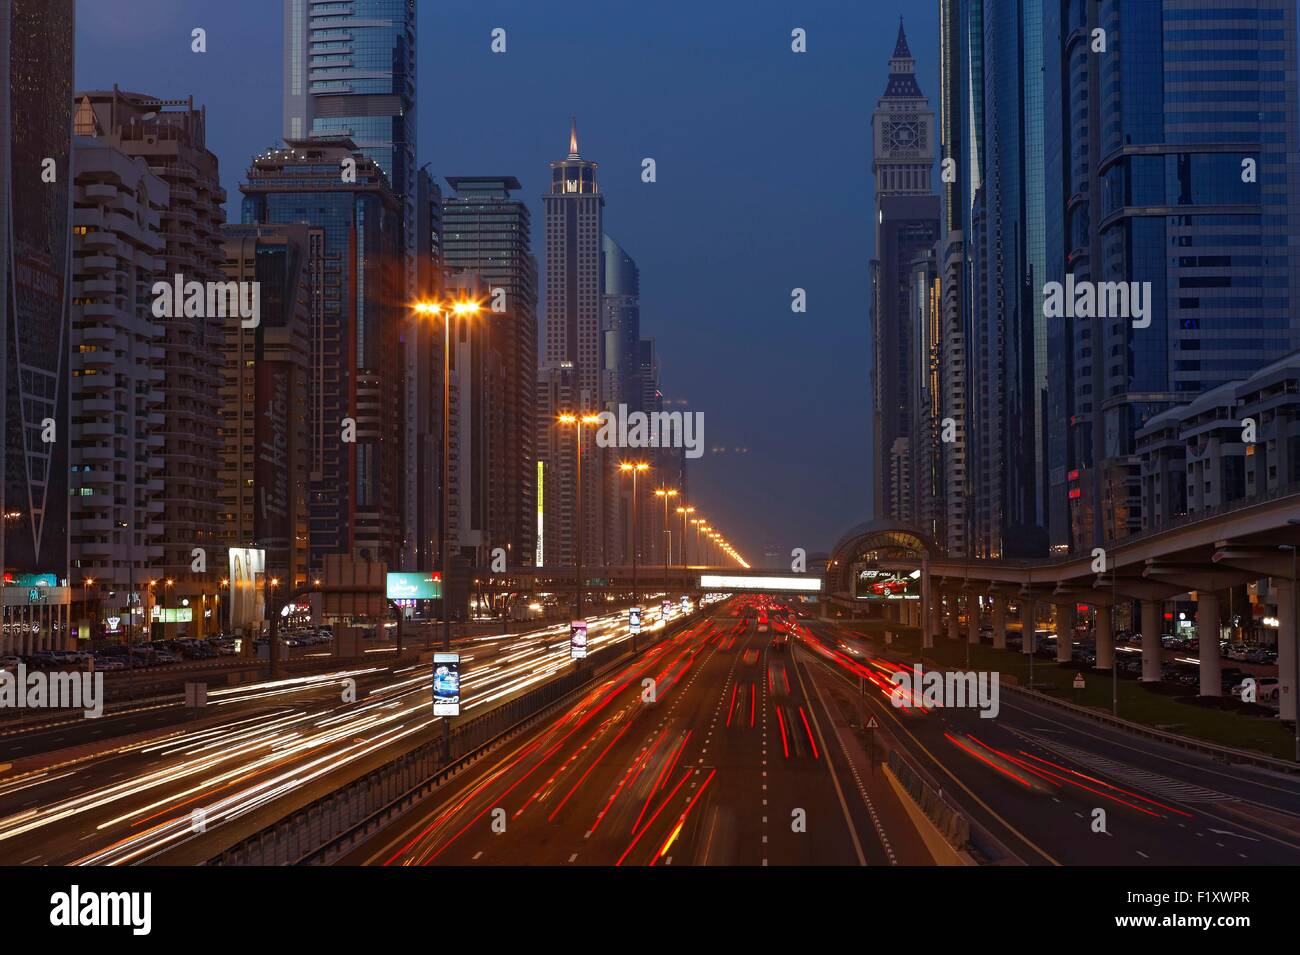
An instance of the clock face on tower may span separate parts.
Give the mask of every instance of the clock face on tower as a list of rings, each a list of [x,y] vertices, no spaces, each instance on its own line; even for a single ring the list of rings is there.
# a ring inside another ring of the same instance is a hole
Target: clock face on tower
[[[886,145],[891,149],[912,149],[918,145],[919,133],[917,121],[895,121],[887,125],[886,134]]]

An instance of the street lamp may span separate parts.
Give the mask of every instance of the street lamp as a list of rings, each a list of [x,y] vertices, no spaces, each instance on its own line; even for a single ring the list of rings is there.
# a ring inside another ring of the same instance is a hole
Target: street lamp
[[[443,421],[440,534],[441,538],[440,558],[443,630],[443,651],[451,651],[451,631],[448,601],[450,580],[448,527],[450,508],[450,347],[452,319],[457,316],[471,316],[481,311],[481,305],[476,301],[461,299],[442,302],[420,301],[414,305],[415,313],[425,316],[442,315],[444,328],[442,417]],[[450,763],[450,719],[443,716],[443,760]]]
[[[169,578],[165,580],[164,613],[171,605],[171,594],[174,583],[174,579]],[[165,617],[162,623],[164,640],[167,636],[167,629]]]
[[[93,619],[90,606],[89,593],[90,588],[94,586],[95,580],[89,576],[83,579],[83,607],[88,626],[87,633],[93,633]]]
[[[620,462],[619,467],[620,472],[630,474],[632,478],[632,578],[633,605],[639,607],[639,599],[637,579],[639,542],[638,525],[638,507],[637,478],[640,473],[649,470],[650,466],[647,462]],[[636,633],[632,631],[631,636],[633,654],[636,650]]]
[[[448,604],[450,577],[449,539],[448,532],[450,508],[450,347],[452,322],[455,317],[476,315],[482,308],[477,301],[460,299],[441,302],[419,301],[413,307],[418,315],[430,316],[441,315],[444,328],[442,417],[443,421],[441,492],[440,559],[442,594],[443,650],[449,652],[451,648],[451,631]],[[445,740],[449,748],[449,726],[444,719]]]
[[[663,530],[665,535],[664,546],[664,574],[663,583],[666,595],[667,589],[667,583],[671,553],[671,533],[669,525],[669,506],[670,498],[678,496],[678,489],[665,488],[656,489],[655,495],[662,498],[664,506]]]
[[[694,506],[679,506],[676,512],[682,515],[682,567],[685,572],[688,568],[687,545],[687,523],[690,515],[695,512]]]
[[[575,427],[577,439],[576,444],[576,543],[576,609],[575,620],[583,620],[583,527],[585,523],[585,513],[583,507],[582,452],[582,438],[583,426],[599,424],[601,420],[598,415],[587,413],[579,414],[566,413],[559,415],[557,420],[562,425]]]

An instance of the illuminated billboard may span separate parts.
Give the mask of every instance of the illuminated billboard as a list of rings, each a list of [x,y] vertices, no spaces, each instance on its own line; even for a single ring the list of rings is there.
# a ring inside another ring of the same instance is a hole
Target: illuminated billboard
[[[440,573],[417,573],[387,572],[386,595],[389,599],[438,599],[442,597]]]
[[[460,680],[459,667],[460,657],[458,653],[435,652],[433,662],[433,714],[443,716],[460,716]]]
[[[230,593],[230,626],[234,629],[250,627],[265,620],[265,550],[249,548],[230,548],[228,554]]]
[[[587,654],[587,642],[588,636],[586,620],[576,620],[571,622],[571,638],[570,642],[571,658],[575,660],[585,658]]]
[[[642,610],[638,607],[634,607],[629,610],[629,630],[632,634],[636,634],[640,632],[642,627]]]
[[[778,591],[791,591],[807,593],[820,592],[822,585],[821,578],[806,576],[747,576],[709,575],[700,576],[700,588],[704,590],[739,591],[773,592]]]
[[[920,600],[920,571],[916,570],[909,573],[884,570],[875,568],[859,567],[855,575],[855,598],[861,600]]]

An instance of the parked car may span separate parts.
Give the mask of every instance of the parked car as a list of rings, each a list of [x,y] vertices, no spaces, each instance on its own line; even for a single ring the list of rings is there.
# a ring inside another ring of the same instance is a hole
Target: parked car
[[[112,671],[125,670],[129,667],[123,656],[101,655],[94,656],[94,668],[98,671]]]
[[[0,656],[0,669],[10,670],[11,671],[16,670],[17,666],[22,662],[19,657],[10,655]]]

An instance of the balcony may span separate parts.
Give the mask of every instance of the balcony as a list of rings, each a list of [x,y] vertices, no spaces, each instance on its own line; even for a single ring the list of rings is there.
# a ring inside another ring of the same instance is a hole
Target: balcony
[[[103,200],[113,200],[117,198],[119,192],[118,187],[112,184],[94,183],[84,186],[83,193],[87,198]]]
[[[115,386],[114,376],[107,374],[82,374],[74,383],[74,392],[79,391],[83,394],[89,393],[100,394],[112,390]]]
[[[117,259],[111,256],[97,255],[91,255],[80,258],[77,264],[83,272],[96,273],[115,270],[117,263]]]
[[[118,244],[118,240],[116,236],[111,233],[97,230],[86,233],[82,238],[82,242],[86,247],[100,249],[116,248]]]
[[[111,368],[116,364],[117,359],[113,352],[108,350],[90,352],[76,352],[75,357],[74,368],[84,369],[89,368],[100,369]]]
[[[112,518],[104,517],[94,517],[82,518],[74,517],[72,521],[72,534],[107,534],[112,532],[114,528],[114,522]]]
[[[103,302],[93,302],[73,307],[81,309],[81,314],[87,319],[111,319],[118,316],[120,310],[110,301]]]
[[[73,424],[73,435],[88,439],[95,438],[110,438],[115,436],[116,428],[111,422],[95,421],[79,424]]]
[[[117,330],[111,325],[91,325],[74,333],[74,338],[80,338],[84,344],[113,344],[117,337]]]

